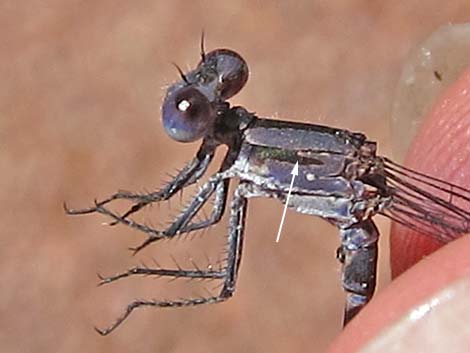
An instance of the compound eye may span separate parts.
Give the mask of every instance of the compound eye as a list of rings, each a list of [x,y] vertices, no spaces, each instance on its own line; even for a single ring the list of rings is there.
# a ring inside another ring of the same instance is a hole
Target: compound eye
[[[176,141],[183,142],[193,142],[203,137],[211,129],[216,117],[216,112],[210,102],[202,93],[192,86],[187,86],[177,89],[172,92],[168,92],[162,106],[162,119],[164,128],[167,134]]]
[[[237,53],[228,49],[216,49],[206,54],[201,62],[200,62],[198,67],[206,66],[214,69],[218,76],[218,83],[217,87],[219,96],[223,101],[233,96],[241,90],[248,80],[248,66],[244,59]]]

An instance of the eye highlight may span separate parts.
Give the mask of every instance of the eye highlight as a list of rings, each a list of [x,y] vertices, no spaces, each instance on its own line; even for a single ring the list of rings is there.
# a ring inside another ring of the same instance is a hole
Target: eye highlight
[[[199,90],[192,86],[186,86],[173,91],[169,91],[166,96],[162,106],[162,119],[164,128],[167,134],[176,141],[183,142],[193,142],[203,137],[211,128],[217,115],[215,110],[209,101]]]

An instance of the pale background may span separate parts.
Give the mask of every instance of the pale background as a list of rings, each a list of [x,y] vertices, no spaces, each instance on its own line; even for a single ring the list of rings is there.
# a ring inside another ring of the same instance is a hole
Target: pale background
[[[0,352],[322,352],[341,329],[343,295],[339,282],[339,268],[333,255],[338,244],[335,229],[322,221],[288,212],[280,245],[274,242],[283,206],[271,200],[254,200],[249,208],[244,255],[235,297],[223,304],[187,309],[161,310],[146,309],[136,313],[115,333],[103,339],[92,328],[110,323],[133,297],[168,298],[192,294],[193,283],[140,278],[97,288],[96,271],[111,275],[143,260],[150,265],[152,257],[171,266],[170,253],[187,267],[190,254],[198,258],[205,253],[215,260],[227,230],[225,224],[208,232],[203,239],[166,242],[154,246],[134,259],[126,249],[144,238],[125,227],[101,227],[104,217],[65,217],[61,202],[82,207],[119,189],[147,191],[160,186],[164,179],[193,156],[198,144],[181,145],[165,136],[160,125],[159,109],[165,86],[177,78],[173,60],[185,69],[198,61],[200,30],[206,30],[206,48],[229,47],[239,51],[250,64],[251,76],[248,85],[233,101],[261,115],[340,126],[366,132],[371,139],[380,141],[380,152],[390,155],[389,116],[395,88],[406,53],[440,25],[468,20],[470,13],[469,1],[409,1],[398,4],[394,1],[193,1],[5,1],[0,2],[0,157],[2,198],[0,252]],[[165,205],[145,213],[144,219],[157,225],[169,207]],[[381,253],[381,284],[388,283],[387,250]],[[171,204],[173,215],[179,208],[178,199]],[[388,223],[382,220],[380,225],[386,235]]]

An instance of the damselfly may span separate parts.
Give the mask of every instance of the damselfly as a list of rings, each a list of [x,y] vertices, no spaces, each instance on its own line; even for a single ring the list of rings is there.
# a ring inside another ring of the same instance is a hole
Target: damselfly
[[[162,190],[144,194],[128,192],[118,192],[89,208],[65,210],[72,215],[99,213],[111,218],[113,224],[122,224],[147,234],[146,240],[133,250],[138,252],[152,243],[209,227],[219,222],[224,212],[231,180],[238,180],[230,206],[226,264],[220,269],[175,269],[136,267],[118,275],[101,279],[104,284],[126,277],[140,275],[166,276],[180,278],[221,279],[224,285],[218,294],[205,297],[174,300],[137,300],[129,304],[123,314],[110,327],[97,331],[104,335],[114,330],[136,309],[142,307],[182,307],[223,302],[234,293],[241,258],[248,199],[254,197],[270,197],[285,203],[290,184],[292,167],[298,162],[299,174],[293,185],[287,207],[298,212],[321,217],[338,228],[341,244],[336,254],[342,265],[342,284],[346,294],[344,325],[353,318],[373,296],[376,281],[377,245],[379,233],[372,218],[377,213],[445,243],[470,231],[470,191],[463,188],[404,167],[387,158],[376,155],[376,143],[368,140],[364,134],[325,126],[260,118],[239,106],[232,106],[226,101],[243,88],[248,78],[248,65],[240,55],[230,49],[219,49],[206,53],[201,44],[201,60],[194,70],[184,73],[179,69],[181,79],[169,87],[162,106],[162,120],[165,131],[174,140],[182,142],[203,141],[196,155]],[[218,172],[211,176],[200,188],[197,194],[168,228],[160,230],[132,220],[131,215],[152,204],[172,198],[177,192],[199,180],[206,172],[216,149],[219,145],[226,145],[228,150]],[[114,213],[108,206],[116,200],[129,200],[133,205],[123,214]],[[210,216],[198,221],[198,213],[213,195],[214,204]]]

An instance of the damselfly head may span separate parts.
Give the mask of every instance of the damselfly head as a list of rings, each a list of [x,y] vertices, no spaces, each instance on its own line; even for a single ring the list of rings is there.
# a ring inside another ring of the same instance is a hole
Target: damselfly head
[[[196,68],[188,73],[184,73],[177,67],[182,79],[168,88],[162,107],[162,118],[164,129],[171,138],[181,142],[192,142],[204,137],[207,133],[211,131],[218,114],[217,110],[225,100],[229,99],[241,90],[248,80],[248,67],[244,59],[237,53],[228,49],[217,49],[208,53],[204,53],[201,60]]]

